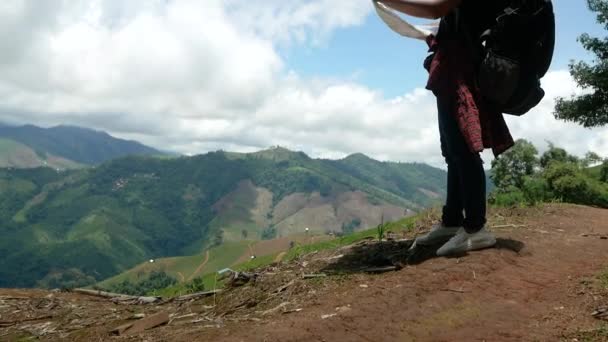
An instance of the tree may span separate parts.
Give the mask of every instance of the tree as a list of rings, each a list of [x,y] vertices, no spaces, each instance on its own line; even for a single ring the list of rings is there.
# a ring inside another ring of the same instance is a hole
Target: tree
[[[276,228],[273,226],[269,226],[263,230],[261,235],[261,239],[264,240],[271,240],[275,238],[276,238],[277,234]]]
[[[603,183],[604,182],[608,183],[608,160],[604,161],[600,170],[600,179]]]
[[[564,149],[556,147],[553,143],[549,142],[549,149],[541,156],[540,160],[540,164],[542,168],[547,168],[550,163],[554,162],[569,163],[567,162],[574,163],[578,163],[578,158],[567,153]]]
[[[543,177],[546,181],[550,190],[554,196],[566,202],[589,205],[596,205],[605,208],[608,206],[608,188],[594,179],[585,174],[579,165],[571,163],[554,162],[550,164],[548,168],[544,170]]]
[[[512,187],[523,188],[525,177],[533,175],[539,163],[537,149],[528,141],[521,139],[516,141],[515,145],[511,149],[492,161],[492,173],[491,178],[497,188],[501,190],[505,191]]]
[[[211,247],[216,247],[222,244],[223,242],[224,234],[223,230],[219,229],[220,230],[217,230],[213,236],[211,244]]]
[[[573,62],[570,65],[570,72],[577,84],[582,88],[591,92],[578,96],[574,96],[569,99],[558,98],[554,114],[556,118],[567,121],[575,122],[587,127],[591,127],[602,126],[608,124],[608,37],[602,39],[583,34],[578,39],[585,49],[593,53],[596,57],[592,64],[583,61]],[[608,0],[587,0],[590,10],[597,12],[597,21],[608,30]]]
[[[586,167],[593,166],[599,164],[603,162],[603,158],[596,153],[591,151],[586,154],[584,159],[583,160],[583,166]]]
[[[201,292],[205,290],[204,280],[203,277],[196,277],[189,283],[186,286],[188,292],[191,293]]]

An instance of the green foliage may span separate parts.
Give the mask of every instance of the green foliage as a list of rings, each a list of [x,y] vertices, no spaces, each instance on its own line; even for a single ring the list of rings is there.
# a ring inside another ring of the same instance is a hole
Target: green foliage
[[[379,224],[377,227],[377,235],[378,241],[382,241],[384,239],[385,233],[385,225],[383,224]]]
[[[342,233],[346,235],[354,233],[356,229],[360,227],[361,223],[361,220],[358,218],[356,218],[352,220],[347,224],[342,223]]]
[[[600,164],[604,161],[602,157],[597,154],[597,153],[591,151],[586,154],[584,159],[582,161],[582,165],[585,167],[593,166],[599,164]]]
[[[95,282],[94,278],[85,274],[80,270],[74,268],[61,272],[55,272],[49,274],[44,278],[37,282],[37,287],[56,289],[57,288],[63,288],[70,289],[88,286],[89,285]]]
[[[549,149],[541,156],[540,161],[540,166],[543,168],[547,168],[551,162],[567,163],[578,163],[579,161],[577,157],[569,154],[562,148],[556,147],[553,143],[549,143]]]
[[[187,291],[190,293],[202,292],[205,291],[205,286],[203,277],[196,277],[189,283],[186,286]]]
[[[236,217],[221,217],[217,204],[237,188],[242,181],[251,180],[257,186],[263,186],[271,191],[275,203],[294,192],[317,192],[331,197],[343,191],[361,191],[381,204],[390,203],[415,207],[433,203],[418,188],[444,194],[445,172],[422,164],[384,163],[360,156],[337,161],[312,159],[303,154],[283,151],[280,156],[249,154],[236,155],[218,152],[187,158],[160,159],[151,157],[135,156],[114,160],[90,169],[58,173],[49,169],[19,170],[0,170],[0,285],[4,287],[31,287],[55,272],[72,269],[81,270],[88,282],[103,280],[133,267],[146,260],[187,254],[194,255],[229,238],[240,237],[244,228],[249,230],[248,239],[264,227],[239,226],[251,217],[239,217],[236,227],[230,227]],[[263,235],[266,239],[276,237],[276,230],[270,226]],[[248,201],[239,212],[247,214],[254,204]],[[48,278],[72,284],[70,278]],[[347,229],[357,229],[357,221],[353,220]]]
[[[384,217],[382,217],[381,222],[377,227],[376,229],[377,231],[377,237],[380,242],[384,239],[385,235],[386,229],[388,225],[384,223]]]
[[[169,287],[177,283],[177,280],[169,276],[164,272],[154,271],[146,278],[137,282],[132,282],[128,280],[124,280],[123,282],[110,286],[106,290],[108,291],[123,294],[138,296],[142,296],[153,293],[155,291]]]
[[[223,230],[219,229],[221,230],[217,230],[213,237],[212,244],[211,242],[211,247],[215,247],[220,246],[223,242]]]
[[[239,271],[244,271],[253,269],[265,266],[270,264],[274,262],[276,255],[266,255],[262,256],[259,256],[244,263],[236,266],[232,269]]]
[[[447,186],[445,173],[442,171],[424,164],[410,163],[378,162],[362,154],[353,154],[344,159],[336,161],[328,161],[337,169],[363,181],[369,185],[361,186],[357,186],[361,189],[368,190],[370,185],[378,189],[382,189],[407,200],[422,206],[429,206],[437,204],[441,201],[441,198],[431,198],[419,190],[424,189],[437,193],[441,196],[445,196],[445,190]],[[372,199],[371,203],[376,203],[375,198],[391,201],[387,194],[380,192],[366,191],[370,194],[375,195],[367,197]]]
[[[277,234],[276,228],[273,226],[269,226],[262,231],[261,238],[263,240],[271,240],[275,238],[276,238]]]
[[[605,160],[602,165],[600,169],[600,173],[599,177],[600,181],[607,183],[608,183],[608,160]]]
[[[160,289],[154,291],[154,295],[164,297],[172,297],[184,295],[199,292],[211,290],[216,288],[220,288],[223,286],[223,282],[218,280],[216,277],[217,273],[210,273],[198,278],[199,280],[194,279],[192,282],[182,283],[177,283],[173,285],[166,288]],[[191,286],[193,281],[199,282],[203,282],[196,286]],[[205,288],[201,291],[197,290],[197,289]]]
[[[592,37],[585,33],[578,38],[585,49],[593,53],[596,57],[592,64],[582,61],[570,63],[570,73],[581,88],[589,90],[591,92],[568,99],[560,98],[557,101],[554,115],[559,119],[575,122],[587,127],[601,126],[608,124],[608,39]],[[608,1],[604,0],[587,0],[588,5],[591,10],[597,13],[597,21],[608,29]]]
[[[566,202],[593,205],[603,207],[608,207],[608,187],[593,179],[584,174],[578,165],[571,163],[553,163],[545,170],[543,176],[546,180],[555,197],[560,198]]]
[[[502,206],[534,205],[540,202],[559,201],[603,207],[608,207],[608,186],[597,178],[587,169],[588,161],[600,159],[597,155],[588,154],[586,160],[581,161],[577,158],[568,154],[565,150],[550,144],[550,149],[541,156],[539,169],[532,169],[531,173],[524,175],[518,174],[516,182],[512,180],[516,178],[509,175],[517,173],[517,168],[527,163],[519,158],[529,161],[532,154],[514,153],[508,156],[510,162],[501,161],[502,155],[493,166],[493,173],[498,176],[497,188],[490,197],[490,203]],[[533,147],[527,146],[528,151],[533,151]]]
[[[514,187],[506,191],[496,192],[491,194],[489,198],[489,202],[494,205],[498,206],[509,207],[516,207],[527,203],[526,198],[523,192],[517,188]]]
[[[491,178],[497,189],[508,189],[512,187],[518,188],[522,188],[526,176],[533,175],[539,163],[537,149],[527,140],[519,139],[511,149],[492,161],[492,173]]]
[[[371,229],[363,230],[350,235],[346,235],[339,238],[307,245],[298,245],[289,251],[283,260],[289,261],[298,258],[299,256],[318,251],[330,249],[336,249],[341,247],[350,245],[359,241],[372,238],[378,238],[378,230],[377,227]],[[384,231],[390,231],[395,233],[405,231],[409,231],[413,229],[414,225],[419,218],[416,216],[410,217],[394,222],[385,223]]]
[[[521,192],[524,197],[520,203],[525,203],[533,205],[554,200],[555,197],[552,192],[547,180],[541,177],[526,177],[523,186],[521,190],[515,190]]]

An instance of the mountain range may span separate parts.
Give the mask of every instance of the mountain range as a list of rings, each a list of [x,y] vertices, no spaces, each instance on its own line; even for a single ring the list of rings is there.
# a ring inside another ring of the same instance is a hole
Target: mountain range
[[[74,169],[99,164],[109,160],[130,155],[163,155],[158,150],[144,145],[138,142],[120,139],[111,136],[107,133],[79,127],[65,125],[48,128],[43,128],[32,125],[14,126],[0,125],[0,167],[30,168],[44,166],[61,169]]]
[[[118,140],[104,133],[72,127],[41,129],[25,125],[19,129],[0,127],[4,139],[42,153],[51,154],[63,162],[87,167],[60,167],[0,168],[0,287],[55,287],[67,285],[88,285],[120,273],[150,259],[201,254],[225,243],[246,245],[253,241],[280,239],[301,234],[305,229],[312,234],[347,233],[374,226],[383,221],[393,221],[439,202],[445,195],[445,171],[424,164],[381,162],[358,153],[339,160],[314,159],[303,153],[276,147],[254,153],[241,153],[217,151],[191,157],[163,155],[138,143]]]

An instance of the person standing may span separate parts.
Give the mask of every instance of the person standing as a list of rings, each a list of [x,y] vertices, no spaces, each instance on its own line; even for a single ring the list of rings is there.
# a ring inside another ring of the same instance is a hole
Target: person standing
[[[496,156],[505,151],[514,144],[502,115],[484,102],[475,81],[475,52],[467,37],[479,37],[496,17],[496,13],[501,10],[500,1],[476,0],[381,0],[383,4],[403,13],[417,17],[441,20],[437,34],[429,36],[427,40],[431,54],[425,61],[425,67],[429,72],[429,79],[426,87],[435,94],[437,102],[441,150],[447,164],[447,198],[443,208],[442,221],[431,228],[430,232],[417,238],[413,246],[444,244],[436,251],[439,256],[453,255],[494,246],[496,241],[495,235],[486,229],[486,177],[480,153],[486,148],[492,148]]]

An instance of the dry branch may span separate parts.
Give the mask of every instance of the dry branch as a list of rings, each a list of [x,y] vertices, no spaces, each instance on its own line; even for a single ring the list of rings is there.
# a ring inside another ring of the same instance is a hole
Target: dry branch
[[[22,319],[23,320],[5,321],[0,321],[0,327],[4,328],[7,327],[26,322],[36,321],[45,319],[49,319],[53,318],[53,315],[44,315],[46,316],[41,316],[37,317]]]
[[[186,301],[203,297],[206,297],[217,294],[217,293],[221,293],[223,291],[221,289],[217,289],[215,290],[202,292],[186,295],[181,296],[174,299],[176,301]]]

